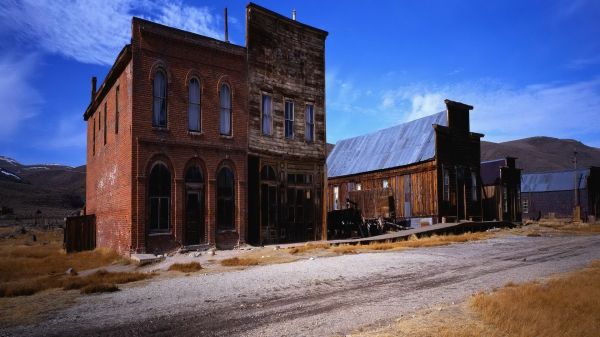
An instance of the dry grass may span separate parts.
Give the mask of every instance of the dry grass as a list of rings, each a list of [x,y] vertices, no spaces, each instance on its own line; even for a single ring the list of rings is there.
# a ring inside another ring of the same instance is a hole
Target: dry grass
[[[261,261],[257,258],[249,257],[234,257],[232,258],[228,258],[221,261],[221,265],[230,267],[239,266],[252,266],[259,265]]]
[[[470,232],[458,235],[434,235],[427,237],[419,238],[413,235],[406,240],[393,242],[375,242],[365,245],[342,245],[330,248],[331,251],[337,254],[355,254],[360,252],[371,251],[402,250],[402,249],[411,248],[430,247],[446,245],[453,243],[461,243],[471,241],[487,239],[493,236],[493,234],[482,232],[477,232],[473,233]]]
[[[373,337],[410,336],[423,337],[427,336],[462,337],[488,336],[493,337],[516,336],[574,337],[595,336],[600,329],[600,321],[598,314],[600,310],[600,261],[595,261],[587,268],[544,283],[532,282],[521,284],[507,283],[504,287],[489,294],[479,294],[473,297],[470,302],[437,310],[429,310],[421,312],[411,318],[400,319],[392,325],[381,329],[363,332],[352,335]]]
[[[202,270],[202,267],[200,263],[196,262],[190,262],[188,263],[176,263],[171,265],[168,269],[170,271],[177,271],[185,273],[198,272],[196,271]]]
[[[84,286],[86,287],[81,288],[81,293],[84,294],[98,293],[109,292],[115,292],[119,290],[119,288],[114,284],[99,283],[97,284],[91,284]]]
[[[126,279],[133,276],[125,276],[120,273],[109,273],[102,271],[86,277],[77,277],[64,275],[67,269],[72,268],[77,271],[92,269],[116,263],[125,263],[129,262],[115,252],[105,249],[68,254],[62,249],[62,230],[34,230],[25,234],[18,234],[13,238],[0,239],[0,297],[27,296],[48,289],[69,287],[71,282],[85,283],[81,288],[88,284],[99,284],[93,278],[109,278],[108,274],[116,274],[110,277],[116,280],[125,280],[126,282],[110,282],[113,283],[127,283]],[[32,234],[36,236],[36,241],[32,241]]]
[[[539,222],[539,226],[549,228],[560,231],[568,232],[581,233],[600,233],[600,224],[579,223],[575,223],[568,221],[556,221],[558,220],[552,221],[547,220]]]
[[[288,252],[293,255],[298,254],[300,254],[316,250],[329,249],[330,245],[326,243],[309,243],[302,246],[292,247],[293,248],[288,248]]]
[[[95,287],[102,289],[103,285],[110,285],[123,284],[147,279],[153,276],[152,274],[133,272],[109,272],[105,270],[99,270],[94,273],[84,277],[70,277],[62,281],[63,289],[65,290],[80,289],[82,293],[87,293]],[[86,292],[85,288],[89,289]]]

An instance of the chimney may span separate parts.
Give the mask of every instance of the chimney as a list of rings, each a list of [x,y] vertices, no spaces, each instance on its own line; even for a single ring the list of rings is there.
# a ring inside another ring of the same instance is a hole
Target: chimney
[[[97,79],[94,75],[91,79],[91,97],[92,101],[93,101],[96,94],[96,91]]]
[[[296,21],[296,9],[293,9],[292,14],[292,20]]]
[[[224,36],[224,40],[225,42],[229,42],[228,35],[228,11],[227,7],[225,7],[224,12],[224,30],[225,28]]]

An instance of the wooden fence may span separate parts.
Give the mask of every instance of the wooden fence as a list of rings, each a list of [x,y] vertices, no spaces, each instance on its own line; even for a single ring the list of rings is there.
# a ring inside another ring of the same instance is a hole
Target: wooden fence
[[[96,219],[95,215],[87,215],[83,216],[66,217],[66,223],[64,233],[64,245],[67,253],[89,250],[93,250],[96,246]]]

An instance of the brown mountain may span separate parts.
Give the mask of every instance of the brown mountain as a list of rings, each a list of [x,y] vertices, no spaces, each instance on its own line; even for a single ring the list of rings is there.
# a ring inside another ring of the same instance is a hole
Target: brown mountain
[[[0,207],[4,207],[5,212],[9,207],[17,217],[31,217],[39,210],[42,216],[62,217],[70,214],[82,207],[85,194],[85,166],[75,167],[54,164],[24,165],[11,158],[0,156]]]
[[[517,157],[517,166],[523,169],[524,172],[528,172],[561,170],[573,168],[573,152],[577,150],[577,159],[578,167],[600,166],[600,149],[586,145],[578,141],[570,139],[561,139],[549,137],[532,137],[507,142],[497,143],[481,141],[481,161],[503,158],[507,156]]]

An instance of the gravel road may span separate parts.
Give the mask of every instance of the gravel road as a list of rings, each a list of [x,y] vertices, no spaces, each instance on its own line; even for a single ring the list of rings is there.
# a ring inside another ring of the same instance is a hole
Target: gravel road
[[[463,300],[471,294],[501,286],[510,281],[521,282],[577,269],[600,257],[600,236],[524,237],[511,236],[476,242],[394,252],[351,255],[304,260],[292,263],[255,267],[240,271],[156,280],[145,285],[129,287],[117,293],[81,297],[78,304],[54,315],[52,319],[30,326],[14,328],[3,333],[10,335],[70,335],[87,336],[102,335],[125,336],[332,336],[343,335],[359,327],[386,323],[400,316],[440,304]]]

